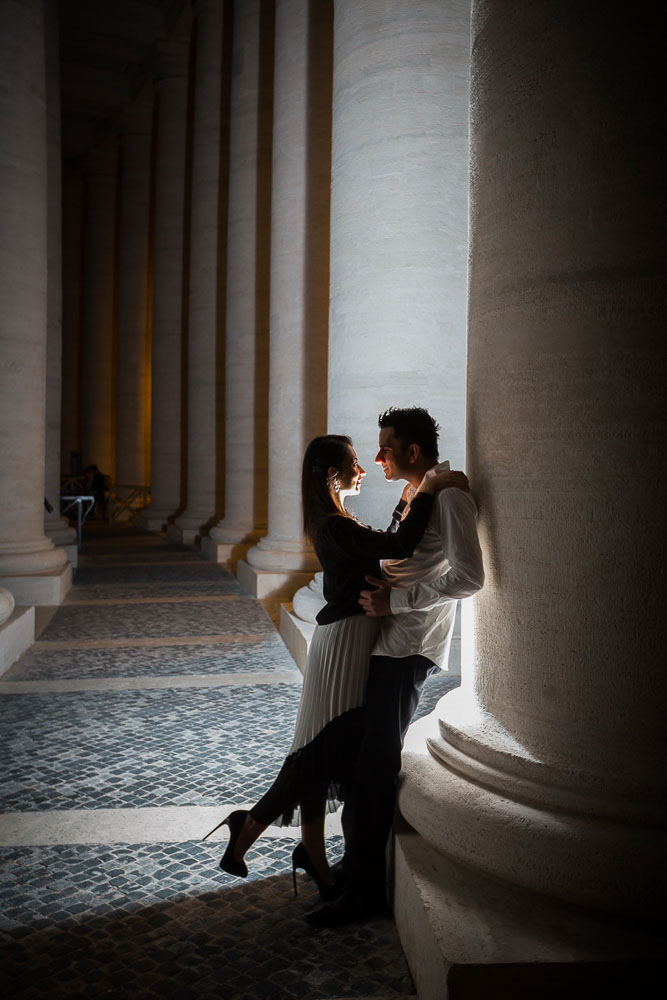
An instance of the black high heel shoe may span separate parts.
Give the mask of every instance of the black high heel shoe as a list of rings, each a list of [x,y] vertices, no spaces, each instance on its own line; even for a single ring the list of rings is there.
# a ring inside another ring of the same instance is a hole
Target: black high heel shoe
[[[299,842],[292,854],[292,868],[294,888],[294,895],[297,896],[297,884],[296,875],[297,869],[303,869],[315,881],[321,898],[325,901],[329,901],[335,899],[340,890],[340,886],[337,882],[331,885],[323,881],[314,867],[308,855],[303,842]]]
[[[245,879],[248,875],[248,869],[245,861],[238,861],[234,859],[233,854],[235,845],[249,811],[245,810],[236,810],[231,813],[201,839],[206,840],[209,836],[222,826],[227,825],[230,831],[230,838],[225,852],[220,862],[220,868],[227,873]]]

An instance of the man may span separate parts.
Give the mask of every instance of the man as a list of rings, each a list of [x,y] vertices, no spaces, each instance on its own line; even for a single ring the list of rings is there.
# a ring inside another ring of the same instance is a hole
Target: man
[[[377,589],[362,591],[360,601],[367,615],[382,617],[380,634],[371,658],[366,697],[365,732],[343,818],[346,841],[344,864],[345,890],[337,900],[308,915],[307,920],[317,926],[341,926],[380,912],[386,907],[385,850],[393,819],[397,775],[400,769],[403,739],[415,712],[426,677],[436,667],[446,668],[457,602],[480,589],[485,579],[476,526],[477,509],[470,493],[452,487],[437,494],[426,532],[411,558],[383,562],[383,580],[367,579]],[[438,426],[426,410],[416,407],[407,409],[391,408],[379,416],[379,450],[375,461],[382,466],[386,481],[408,481],[393,518],[397,526],[424,478],[449,468],[448,462],[438,463]]]

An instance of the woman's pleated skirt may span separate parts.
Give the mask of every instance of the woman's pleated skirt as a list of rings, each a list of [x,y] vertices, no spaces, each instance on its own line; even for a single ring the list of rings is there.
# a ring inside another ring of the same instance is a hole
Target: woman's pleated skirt
[[[379,631],[379,619],[359,614],[327,625],[317,626],[310,645],[304,677],[301,700],[290,752],[294,752],[311,742],[331,721],[364,704],[370,656]]]
[[[379,619],[355,615],[327,625],[317,626],[309,650],[294,737],[290,751],[274,784],[251,811],[254,819],[266,824],[277,822],[284,824],[314,821],[325,809],[334,810],[342,800],[356,760],[363,733],[363,708],[370,656],[379,630]]]

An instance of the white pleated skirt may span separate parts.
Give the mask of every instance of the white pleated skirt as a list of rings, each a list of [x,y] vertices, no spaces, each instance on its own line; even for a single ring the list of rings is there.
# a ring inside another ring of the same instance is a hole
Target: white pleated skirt
[[[330,624],[317,626],[309,649],[291,753],[306,746],[331,722],[349,710],[361,707],[364,703],[370,656],[379,631],[380,619],[360,614],[351,616]]]

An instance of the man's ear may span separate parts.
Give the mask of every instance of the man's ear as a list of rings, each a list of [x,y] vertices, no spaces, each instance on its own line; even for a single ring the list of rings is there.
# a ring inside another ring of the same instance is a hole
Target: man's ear
[[[413,443],[409,445],[407,450],[409,463],[413,464],[417,462],[420,456],[420,449],[419,445]]]

